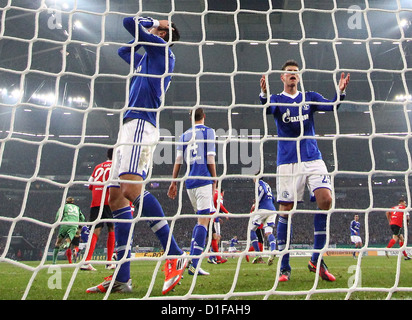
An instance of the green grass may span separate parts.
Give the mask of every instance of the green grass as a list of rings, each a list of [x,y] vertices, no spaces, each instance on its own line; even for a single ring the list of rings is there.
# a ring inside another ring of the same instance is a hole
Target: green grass
[[[243,299],[296,300],[308,299],[313,300],[377,300],[386,299],[390,290],[395,287],[399,288],[388,297],[392,299],[412,299],[412,280],[412,261],[399,260],[394,256],[389,258],[383,257],[366,256],[361,259],[361,285],[348,296],[348,291],[353,282],[354,274],[354,268],[359,260],[348,257],[340,257],[332,256],[324,258],[330,271],[334,274],[337,280],[333,283],[320,280],[315,283],[315,274],[308,271],[307,266],[308,258],[298,257],[291,257],[292,275],[290,282],[275,284],[276,277],[277,259],[273,265],[247,263],[245,259],[241,260],[229,258],[227,263],[218,265],[212,265],[205,262],[201,266],[212,274],[208,276],[198,277],[193,287],[194,276],[189,276],[186,271],[180,285],[173,291],[166,297],[180,299],[187,299],[191,293],[195,298],[216,299],[222,299],[226,298],[239,300]],[[93,264],[97,271],[93,272],[76,270],[76,265],[68,265],[63,261],[60,269],[61,273],[57,273],[48,268],[52,265],[39,266],[39,262],[21,262],[26,266],[34,269],[28,270],[21,265],[5,262],[1,262],[0,267],[0,300],[19,300],[24,297],[29,300],[101,300],[105,298],[105,294],[89,294],[85,293],[86,288],[97,285],[107,276],[111,274],[102,264]],[[131,270],[133,285],[133,292],[129,294],[111,294],[106,298],[110,300],[151,297],[162,297],[161,292],[164,277],[159,264],[155,261],[132,261]],[[151,285],[152,276],[155,268],[159,267],[152,290],[148,291]],[[398,282],[396,275],[398,264],[400,272]],[[71,281],[73,281],[71,289],[67,290]],[[61,287],[59,287],[60,282],[55,279],[61,279]],[[31,286],[26,290],[31,280]],[[381,291],[374,291],[380,287]]]

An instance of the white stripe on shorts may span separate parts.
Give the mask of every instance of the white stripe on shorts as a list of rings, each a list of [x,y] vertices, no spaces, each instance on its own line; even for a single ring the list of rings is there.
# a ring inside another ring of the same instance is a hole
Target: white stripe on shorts
[[[141,145],[143,134],[144,129],[145,121],[141,119],[138,119],[138,123],[136,126],[133,142],[138,144],[134,144],[132,150],[132,154],[131,161],[129,165],[129,172],[136,172],[138,167],[140,157]]]

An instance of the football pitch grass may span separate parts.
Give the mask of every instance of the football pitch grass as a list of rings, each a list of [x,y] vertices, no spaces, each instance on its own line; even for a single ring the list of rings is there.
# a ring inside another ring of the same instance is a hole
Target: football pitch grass
[[[210,276],[190,276],[185,270],[184,277],[174,291],[164,296],[161,293],[164,277],[160,264],[155,261],[131,261],[131,275],[133,287],[133,293],[93,294],[87,294],[85,290],[102,282],[113,271],[106,270],[103,264],[93,264],[97,271],[79,271],[76,264],[69,265],[64,261],[56,268],[49,264],[42,266],[33,278],[34,272],[8,262],[0,262],[0,300],[20,300],[24,297],[28,300],[103,300],[155,298],[180,299],[259,300],[265,299],[272,300],[381,300],[389,298],[393,300],[412,300],[412,260],[406,261],[396,256],[363,256],[360,261],[361,276],[354,288],[356,266],[359,260],[349,256],[326,256],[325,261],[336,278],[335,282],[323,281],[307,269],[308,257],[291,257],[292,274],[290,281],[280,283],[276,281],[277,257],[273,265],[248,263],[244,258],[229,258],[227,263],[215,265],[203,261],[202,268],[210,272]],[[32,261],[20,263],[36,268],[40,262]],[[157,272],[151,291],[152,276],[157,267]],[[26,289],[31,280],[30,289]]]

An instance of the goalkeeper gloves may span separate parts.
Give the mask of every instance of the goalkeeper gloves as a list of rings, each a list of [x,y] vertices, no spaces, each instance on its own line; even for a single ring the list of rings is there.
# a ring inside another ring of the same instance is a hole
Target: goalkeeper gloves
[[[154,28],[152,27],[157,28],[159,25],[159,21],[150,17],[140,17],[138,18],[137,19],[138,23],[142,26],[147,29]]]

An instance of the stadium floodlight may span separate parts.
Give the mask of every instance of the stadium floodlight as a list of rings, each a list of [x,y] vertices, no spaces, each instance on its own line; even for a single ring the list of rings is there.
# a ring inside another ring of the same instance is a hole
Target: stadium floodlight
[[[406,19],[402,19],[400,22],[400,26],[405,29],[409,28],[410,24],[410,21]]]
[[[395,96],[395,101],[411,101],[412,99],[412,95],[400,94]]]
[[[18,89],[14,89],[11,93],[11,95],[13,98],[18,99],[22,94],[22,92]]]
[[[81,21],[79,20],[77,20],[74,22],[73,29],[83,29],[83,25]]]

